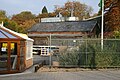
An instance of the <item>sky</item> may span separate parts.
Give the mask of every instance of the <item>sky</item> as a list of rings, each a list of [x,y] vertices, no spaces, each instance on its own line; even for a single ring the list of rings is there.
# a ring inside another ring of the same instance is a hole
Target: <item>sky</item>
[[[40,13],[41,13],[42,8],[45,6],[47,7],[48,11],[49,12],[53,12],[54,10],[54,5],[56,5],[63,6],[68,0],[0,0],[0,10],[5,10],[7,13],[7,15],[11,16],[15,14],[17,14],[23,11],[31,11],[33,14],[38,15]],[[93,14],[98,12],[99,8],[98,6],[99,0],[69,0],[70,1],[81,1],[79,2],[84,3],[90,6],[94,9]]]

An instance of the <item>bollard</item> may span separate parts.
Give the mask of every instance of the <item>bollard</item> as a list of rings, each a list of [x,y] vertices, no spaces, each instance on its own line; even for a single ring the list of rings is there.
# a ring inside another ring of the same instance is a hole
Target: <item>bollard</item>
[[[41,68],[44,64],[44,60],[42,63],[35,65],[35,71],[33,72],[37,72],[39,68]]]
[[[36,73],[38,69],[38,65],[36,65],[35,67],[35,71]]]

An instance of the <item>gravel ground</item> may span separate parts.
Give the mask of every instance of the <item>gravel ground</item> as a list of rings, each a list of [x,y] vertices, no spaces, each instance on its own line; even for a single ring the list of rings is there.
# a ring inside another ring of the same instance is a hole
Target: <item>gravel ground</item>
[[[101,70],[99,71],[85,71],[71,72],[40,72],[40,71],[36,73],[21,74],[19,75],[3,76],[0,76],[0,80],[120,80],[120,70]]]

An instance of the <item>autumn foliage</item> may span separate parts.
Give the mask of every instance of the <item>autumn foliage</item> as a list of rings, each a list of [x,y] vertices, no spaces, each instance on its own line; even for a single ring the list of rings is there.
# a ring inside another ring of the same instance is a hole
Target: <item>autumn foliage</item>
[[[0,11],[0,22],[4,21],[4,24],[6,27],[18,32],[27,33],[27,29],[28,29],[34,24],[40,22],[41,17],[42,18],[51,17],[59,17],[59,15],[63,16],[64,17],[68,17],[72,16],[79,17],[80,20],[84,19],[82,18],[87,18],[91,17],[90,15],[93,9],[89,6],[85,4],[83,4],[77,1],[70,1],[66,2],[63,6],[56,6],[54,11],[49,13],[46,7],[44,6],[41,12],[37,15],[32,14],[32,12],[28,11],[24,11],[20,13],[16,14],[12,16],[10,17],[12,18],[7,17],[6,12],[7,11],[1,10]],[[106,36],[109,35],[108,37],[115,35],[117,34],[114,32],[120,33],[120,0],[103,0],[105,1],[104,4],[105,2],[104,11],[104,30],[106,34],[105,34]],[[94,16],[98,15],[98,14],[101,15],[101,7],[97,15],[96,13]]]
[[[104,11],[104,19],[105,25],[104,23],[105,29],[105,33],[107,33],[105,37],[110,38],[118,38],[118,34],[120,34],[120,0],[105,0],[104,4],[105,2]],[[117,35],[116,33],[117,31]]]
[[[105,0],[105,21],[106,31],[113,31],[120,30],[120,0]]]
[[[92,7],[85,4],[83,4],[78,1],[72,1],[74,2],[69,1],[65,3],[63,7],[59,7],[59,6],[55,9],[55,13],[58,14],[60,13],[63,17],[68,17],[73,16],[77,17],[81,20],[84,18],[89,18],[91,13],[92,13],[93,10]]]

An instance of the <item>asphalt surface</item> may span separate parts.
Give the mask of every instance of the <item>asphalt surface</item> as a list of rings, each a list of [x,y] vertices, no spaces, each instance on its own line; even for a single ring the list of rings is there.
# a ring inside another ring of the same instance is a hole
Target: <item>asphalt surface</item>
[[[90,70],[86,70],[82,71],[82,70],[78,72],[43,72],[37,71],[39,72],[34,73],[34,66],[31,67],[31,68],[22,73],[12,74],[0,75],[0,80],[120,80],[120,70],[108,70],[110,69],[106,70],[98,70],[100,71],[96,70],[92,71]],[[39,63],[43,60],[47,60],[45,59],[49,60],[49,59],[48,57],[44,57],[42,58],[38,56],[34,56],[34,64],[38,64]]]
[[[40,72],[34,73],[22,74],[18,75],[4,76],[0,76],[0,80],[120,80],[120,70],[106,70],[108,71],[104,70],[106,71],[102,70],[104,71],[86,71],[72,72]]]

